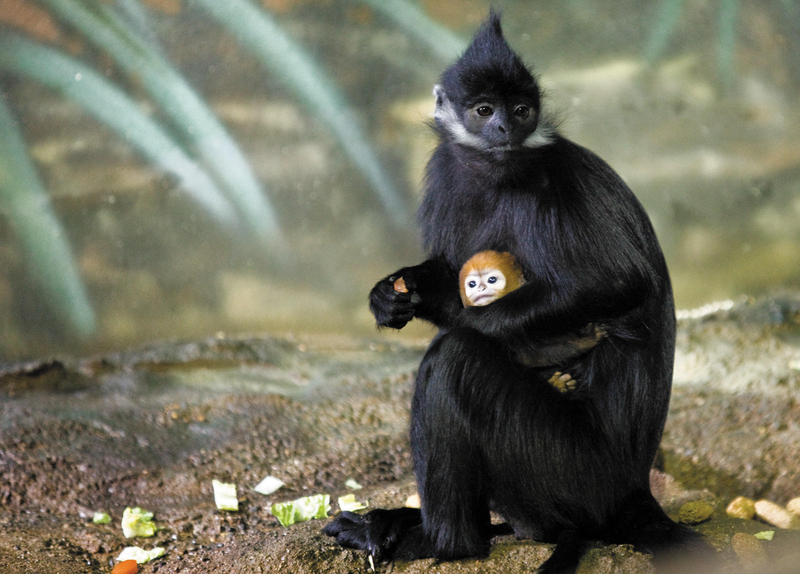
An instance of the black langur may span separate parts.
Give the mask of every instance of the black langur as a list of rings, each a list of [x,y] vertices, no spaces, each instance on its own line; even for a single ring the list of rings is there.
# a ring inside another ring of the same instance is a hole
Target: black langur
[[[424,197],[418,214],[427,260],[404,268],[378,282],[370,293],[370,307],[379,326],[401,328],[413,318],[429,321],[440,329],[420,365],[411,407],[410,438],[421,509],[374,510],[363,516],[343,512],[323,529],[345,546],[361,549],[378,559],[458,558],[486,556],[496,529],[490,523],[490,509],[502,516],[518,536],[558,544],[541,572],[572,570],[591,541],[634,545],[638,549],[669,557],[671,548],[704,548],[695,531],[671,521],[650,493],[649,472],[661,439],[670,398],[675,336],[674,306],[668,271],[653,228],[642,206],[619,176],[598,156],[562,136],[542,108],[537,80],[504,40],[498,15],[491,13],[463,55],[444,73],[436,90],[435,128],[440,141],[428,164]],[[486,250],[511,253],[522,269],[526,283],[488,305],[463,307],[459,294],[458,271],[473,254]],[[512,350],[546,345],[549,339],[575,333],[589,324],[604,325],[606,339],[569,363],[568,371],[580,381],[580,392],[564,394],[553,388],[541,370],[519,363]],[[394,289],[397,278],[402,276],[406,293]]]

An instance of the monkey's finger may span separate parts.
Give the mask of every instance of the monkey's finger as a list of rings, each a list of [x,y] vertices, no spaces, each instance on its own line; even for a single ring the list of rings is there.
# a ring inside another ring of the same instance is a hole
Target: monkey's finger
[[[401,329],[409,322],[413,319],[413,313],[397,316],[393,316],[385,325],[385,326],[396,329]]]
[[[391,317],[413,317],[415,311],[415,307],[410,303],[405,303],[398,305],[393,305],[390,310]]]

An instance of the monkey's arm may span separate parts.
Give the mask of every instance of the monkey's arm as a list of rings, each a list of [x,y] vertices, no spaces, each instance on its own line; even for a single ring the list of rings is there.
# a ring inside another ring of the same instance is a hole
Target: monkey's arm
[[[638,338],[643,335],[641,309],[652,289],[657,288],[652,277],[641,276],[627,281],[607,281],[602,285],[582,283],[564,286],[558,293],[547,293],[545,286],[529,282],[487,306],[463,308],[454,321],[455,326],[471,327],[487,335],[504,341],[513,348],[518,348],[538,341],[545,345],[548,338],[563,336],[580,329],[588,323],[613,323],[624,331],[627,338]],[[616,276],[609,272],[604,275],[610,278]]]
[[[593,348],[602,340],[608,336],[604,326],[595,324],[588,324],[585,328],[576,333],[572,333],[564,336],[556,336],[531,345],[523,345],[518,349],[514,349],[516,361],[530,367],[555,367],[563,365],[573,359],[583,355]]]
[[[380,280],[370,292],[369,299],[370,309],[375,317],[378,326],[399,329],[403,327],[414,317],[426,320],[441,328],[449,326],[462,307],[458,289],[458,272],[442,259],[432,258],[418,265],[403,268]],[[406,288],[406,292],[395,290],[395,283],[401,277]]]

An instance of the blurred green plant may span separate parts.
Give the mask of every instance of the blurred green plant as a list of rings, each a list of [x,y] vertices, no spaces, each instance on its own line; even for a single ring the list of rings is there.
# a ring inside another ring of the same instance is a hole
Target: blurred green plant
[[[11,113],[2,97],[0,97],[0,139],[2,146],[0,157],[0,208],[8,212],[12,224],[31,268],[52,308],[82,336],[88,336],[95,330],[95,318],[84,285],[74,264],[68,241],[51,206],[48,193],[44,188],[30,159]]]
[[[730,85],[735,75],[735,64],[736,30],[739,14],[740,0],[720,0],[718,15],[718,26],[716,54],[718,72],[721,83],[726,86]],[[672,36],[679,23],[686,0],[661,0],[652,30],[648,39],[644,52],[646,60],[651,63],[656,61],[663,55]],[[796,27],[800,19],[800,14],[796,0],[780,0],[781,5],[789,21]]]
[[[131,98],[88,65],[75,58],[0,27],[0,70],[32,79],[67,96],[117,132],[157,166],[176,177],[182,188],[223,226],[238,229],[240,221],[259,238],[276,258],[284,261],[288,252],[278,216],[241,151],[214,113],[161,52],[147,22],[147,12],[137,0],[37,0],[60,20],[73,27],[92,43],[106,52],[127,75],[140,82],[170,121],[171,130],[143,113]],[[356,114],[334,82],[294,40],[265,11],[246,0],[192,0],[195,4],[219,21],[291,89],[312,114],[329,127],[348,156],[368,180],[395,225],[408,224],[409,209],[381,165],[361,127]],[[67,241],[28,155],[10,111],[2,104],[2,136],[7,145],[0,147],[0,206],[7,211],[27,255],[32,274],[38,277],[52,309],[84,336],[94,331],[95,320]],[[426,16],[418,7],[406,0],[390,2],[366,0],[372,7],[421,40],[443,59],[455,57],[466,44]]]
[[[182,76],[169,62],[153,42],[129,25],[112,4],[99,0],[40,0],[60,18],[80,31],[93,43],[107,52],[124,71],[139,80],[154,100],[158,103],[216,178],[251,230],[278,254],[286,249],[276,213],[256,179],[248,162],[216,116]]]
[[[231,227],[235,225],[237,217],[232,204],[209,176],[157,122],[143,113],[135,101],[87,65],[54,49],[43,46],[17,34],[0,30],[0,69],[33,79],[73,100],[94,116],[121,134],[155,164],[175,176],[185,190],[221,223]]]
[[[279,25],[265,12],[246,0],[192,0],[226,27],[245,46],[251,50],[264,66],[279,77],[285,85],[292,89],[301,102],[332,130],[344,150],[373,187],[387,212],[398,226],[402,227],[408,224],[408,210],[395,186],[381,168],[380,163],[368,140],[361,130],[358,117],[336,85],[305,51],[302,47],[283,31]]]
[[[738,16],[739,0],[721,0],[718,23],[717,64],[720,79],[724,85],[730,85],[734,75],[734,57],[736,38],[736,24]],[[680,19],[680,17],[686,0],[661,0],[655,26],[653,28],[645,50],[645,58],[650,62],[656,61],[663,53]]]
[[[457,58],[466,49],[468,42],[451,31],[428,17],[418,5],[407,0],[363,0],[375,10],[385,16],[411,36],[426,45],[445,63],[449,63]]]

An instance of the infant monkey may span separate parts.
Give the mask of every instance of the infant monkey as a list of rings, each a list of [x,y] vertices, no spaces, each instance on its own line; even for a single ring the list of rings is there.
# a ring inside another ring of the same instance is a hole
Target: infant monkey
[[[516,260],[509,252],[483,251],[476,254],[465,263],[459,274],[459,285],[462,302],[466,306],[486,306],[526,283],[522,271]],[[555,367],[569,360],[584,354],[606,337],[606,331],[594,324],[588,324],[578,332],[546,340],[541,345],[534,348],[517,351],[517,360],[526,366],[537,367]],[[555,371],[548,381],[551,385],[562,393],[573,391],[577,388],[577,381],[567,373]]]
[[[466,306],[485,306],[523,285],[525,281],[522,271],[516,260],[509,252],[482,251],[470,258],[463,266],[459,274],[459,286],[462,303]],[[534,347],[514,350],[517,361],[525,366],[538,368],[557,367],[572,359],[585,354],[607,336],[606,331],[600,326],[590,323],[577,332],[547,339]],[[578,383],[570,374],[555,370],[548,382],[561,393],[571,392],[577,389]],[[404,281],[401,276],[394,283],[394,289],[399,292],[408,292]]]
[[[523,285],[525,281],[522,271],[515,258],[509,253],[488,250],[477,253],[464,264],[459,274],[459,286],[462,303],[466,306],[486,306]],[[608,333],[600,326],[590,323],[575,333],[545,339],[534,347],[513,350],[516,360],[525,366],[538,368],[557,367],[576,357],[583,355],[598,344]],[[556,370],[547,381],[563,394],[577,389],[578,383],[570,374]],[[394,283],[394,289],[399,292],[408,292],[404,281],[401,276]]]
[[[470,258],[463,266],[459,274],[459,285],[462,303],[466,306],[485,306],[523,285],[525,281],[521,269],[516,260],[510,253],[493,251],[482,251]]]

